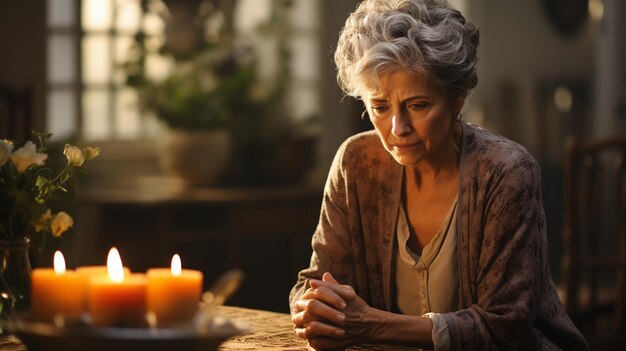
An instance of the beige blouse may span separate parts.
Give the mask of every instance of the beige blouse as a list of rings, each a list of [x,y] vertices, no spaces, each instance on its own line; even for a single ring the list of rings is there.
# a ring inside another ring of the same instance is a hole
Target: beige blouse
[[[396,256],[396,299],[397,305],[403,314],[416,315],[427,315],[433,322],[433,339],[436,350],[445,350],[450,348],[448,327],[444,319],[439,317],[438,313],[450,312],[459,309],[459,302],[458,293],[459,289],[456,229],[452,223],[456,223],[456,199],[444,222],[443,226],[432,240],[423,248],[421,256],[411,251],[407,244],[410,236],[407,217],[403,206],[399,205],[399,210],[396,233],[398,252]]]

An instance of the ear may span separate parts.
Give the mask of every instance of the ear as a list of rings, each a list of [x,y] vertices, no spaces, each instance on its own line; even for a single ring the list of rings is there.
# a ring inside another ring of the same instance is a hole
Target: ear
[[[454,100],[453,101],[453,106],[455,113],[455,115],[458,115],[461,111],[464,105],[465,100],[467,96],[467,94],[462,94]]]

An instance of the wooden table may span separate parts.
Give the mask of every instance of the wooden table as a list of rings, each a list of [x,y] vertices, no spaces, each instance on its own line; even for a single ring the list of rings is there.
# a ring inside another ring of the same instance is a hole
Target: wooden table
[[[252,333],[243,335],[229,339],[228,341],[221,345],[220,350],[224,351],[229,350],[282,350],[303,351],[308,350],[305,341],[297,337],[294,333],[290,315],[286,314],[251,309],[232,307],[221,307],[219,313],[225,316],[249,321],[250,325],[253,329]],[[351,351],[362,351],[413,350],[418,349],[398,346],[396,345],[361,345],[348,348]]]
[[[223,351],[238,350],[274,350],[307,351],[306,342],[295,336],[291,320],[288,314],[236,307],[224,306],[218,309],[217,313],[224,316],[243,320],[247,321],[252,329],[251,333],[238,336],[231,338],[220,346],[219,350]],[[0,350],[15,351],[27,351],[26,347],[16,338],[12,336],[0,338]],[[358,351],[417,350],[416,349],[397,346],[377,345],[362,345],[351,347],[347,350]]]

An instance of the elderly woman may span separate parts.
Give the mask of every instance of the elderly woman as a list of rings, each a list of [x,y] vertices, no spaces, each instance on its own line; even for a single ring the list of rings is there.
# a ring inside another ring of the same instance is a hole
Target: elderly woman
[[[339,83],[347,94],[363,100],[375,130],[351,137],[341,146],[335,158],[325,188],[319,224],[312,240],[314,250],[309,268],[302,270],[289,298],[295,332],[314,349],[341,349],[356,343],[401,344],[443,350],[524,350],[587,349],[586,342],[564,311],[557,296],[548,267],[545,219],[541,201],[540,169],[531,155],[520,145],[460,120],[465,99],[478,80],[475,73],[478,29],[442,0],[366,0],[350,15],[341,33],[335,55]]]

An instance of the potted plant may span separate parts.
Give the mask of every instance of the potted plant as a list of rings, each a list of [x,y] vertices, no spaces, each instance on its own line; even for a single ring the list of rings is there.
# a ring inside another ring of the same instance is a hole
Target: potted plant
[[[240,133],[234,133],[241,123],[242,116],[256,116],[256,118],[248,120],[248,128],[262,120],[264,104],[252,96],[255,76],[253,64],[245,62],[246,54],[230,49],[217,47],[204,50],[192,59],[184,62],[178,62],[175,70],[164,80],[159,82],[145,81],[140,92],[140,96],[144,108],[153,112],[168,128],[160,146],[161,163],[167,171],[182,178],[187,185],[209,185],[219,183],[228,167],[233,154],[235,139],[244,136]]]
[[[159,53],[172,59],[173,68],[167,77],[161,80],[148,79],[145,73],[145,62],[148,52],[145,34],[139,33],[136,38],[134,59],[125,64],[128,84],[137,88],[142,106],[146,110],[151,112],[167,126],[167,131],[161,142],[159,155],[162,164],[169,173],[180,176],[187,185],[238,185],[250,183],[267,183],[268,177],[274,177],[265,168],[275,162],[273,155],[282,153],[291,146],[283,144],[294,138],[294,123],[287,118],[283,98],[288,85],[289,74],[288,53],[284,39],[279,41],[278,59],[279,73],[274,83],[262,85],[257,81],[255,53],[252,48],[235,44],[232,26],[232,5],[225,8],[214,6],[208,10],[199,8],[208,3],[200,0],[178,1],[165,1],[167,11],[161,10],[160,14],[166,23],[166,37]],[[207,34],[207,27],[218,27],[214,31]]]
[[[203,1],[167,2],[167,9],[159,12],[166,22],[166,39],[158,53],[172,59],[173,65],[170,73],[162,80],[151,79],[145,75],[145,62],[148,52],[145,35],[141,32],[136,36],[133,59],[123,65],[127,74],[127,84],[137,89],[141,106],[146,111],[151,112],[168,128],[159,145],[159,160],[165,171],[179,177],[188,185],[211,185],[223,182],[223,177],[228,168],[236,147],[263,127],[266,108],[271,99],[258,93],[253,51],[247,48],[237,47],[230,41],[229,29],[224,28],[216,35],[207,37],[204,33],[208,22],[219,15],[220,9],[215,8],[210,11],[199,11],[198,7]]]

